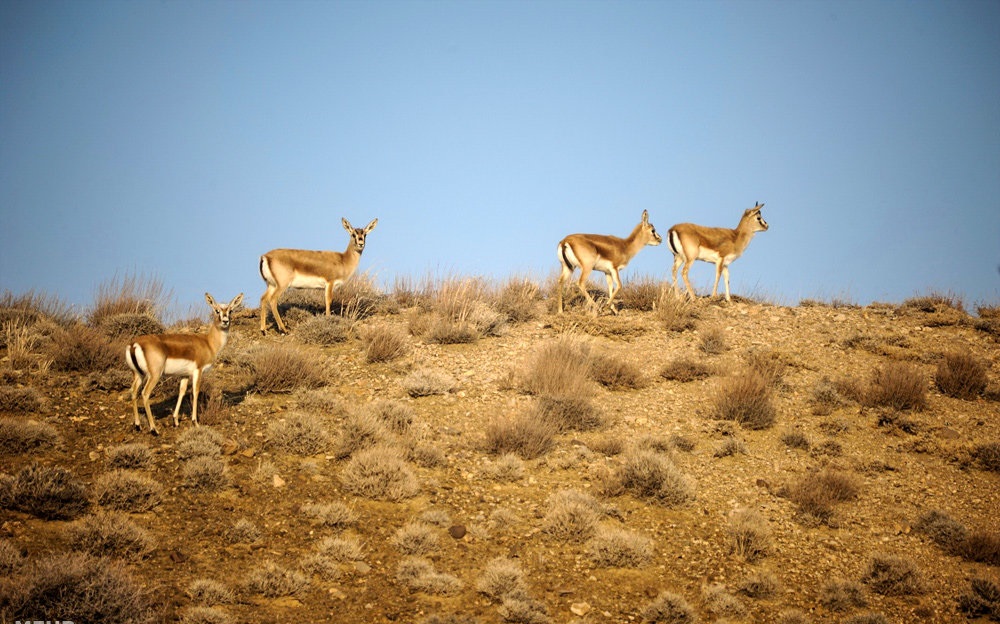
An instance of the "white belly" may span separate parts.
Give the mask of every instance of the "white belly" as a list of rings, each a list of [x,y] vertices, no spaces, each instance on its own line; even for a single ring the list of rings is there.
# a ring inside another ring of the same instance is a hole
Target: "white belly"
[[[185,376],[190,376],[197,368],[196,363],[190,360],[183,359],[167,358],[164,367],[164,373],[168,375]]]
[[[596,270],[602,272],[606,274],[611,274],[615,272],[615,268],[612,262],[604,258],[599,257],[595,263],[594,268]]]
[[[714,263],[720,262],[721,258],[719,253],[709,248],[701,247],[698,253],[698,260]]]
[[[288,287],[292,288],[315,289],[325,289],[327,284],[327,280],[323,278],[314,276],[309,276],[296,273]]]

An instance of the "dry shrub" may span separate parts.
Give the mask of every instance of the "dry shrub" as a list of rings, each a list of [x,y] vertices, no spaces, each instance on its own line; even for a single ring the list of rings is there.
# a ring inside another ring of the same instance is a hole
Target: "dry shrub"
[[[95,495],[98,503],[103,506],[112,509],[129,512],[140,512],[147,511],[159,504],[163,488],[158,482],[147,476],[126,470],[115,470],[99,476],[94,485]]]
[[[844,400],[837,388],[836,384],[826,377],[824,377],[813,386],[810,402],[813,404],[812,413],[816,415],[829,415],[836,409],[844,404]]]
[[[706,378],[710,376],[715,372],[713,368],[695,359],[686,357],[673,360],[664,366],[660,371],[660,375],[663,379],[685,383]]]
[[[811,621],[805,613],[797,609],[789,609],[781,612],[778,617],[777,624],[811,624]]]
[[[0,296],[0,322],[5,323],[11,321],[28,325],[34,325],[46,320],[50,320],[56,324],[65,325],[73,321],[77,316],[72,306],[61,301],[56,297],[31,291],[18,295],[6,290]]]
[[[0,539],[0,574],[5,576],[13,574],[15,570],[20,569],[24,562],[24,556],[21,551],[11,540],[5,539]]]
[[[111,559],[94,557],[84,553],[57,553],[35,560],[5,587],[5,599],[0,606],[0,620],[7,622],[32,620],[47,614],[57,614],[62,620],[85,623],[94,622],[113,622],[121,624],[150,624],[159,620],[153,607],[151,591],[136,581],[122,563]]]
[[[883,406],[898,410],[923,410],[927,404],[926,394],[927,386],[923,375],[919,369],[913,365],[903,362],[889,362],[875,370],[872,377],[872,381],[866,393],[866,403],[873,406]]]
[[[766,519],[754,510],[742,509],[734,513],[730,518],[728,527],[732,551],[750,562],[755,562],[767,555],[773,547],[773,541],[771,531]]]
[[[47,352],[53,370],[64,372],[104,372],[121,365],[124,351],[114,346],[103,333],[91,327],[78,323],[65,328],[61,328],[54,333]]]
[[[8,413],[34,413],[40,411],[42,407],[42,400],[38,391],[33,387],[6,386],[0,386],[0,411]]]
[[[427,555],[439,548],[439,537],[437,531],[426,522],[408,522],[397,530],[392,540],[393,544],[405,555]]]
[[[528,596],[510,596],[503,599],[497,610],[503,621],[515,624],[551,624],[551,619],[548,615],[548,609],[544,602],[533,599]]]
[[[123,514],[100,512],[77,521],[68,528],[70,548],[97,556],[107,556],[129,558],[143,558],[153,551],[155,542],[148,532],[138,526]]]
[[[448,345],[453,344],[470,344],[476,342],[481,336],[480,331],[469,321],[459,321],[438,316],[434,318],[423,335],[429,343]]]
[[[295,335],[296,339],[305,344],[328,346],[344,342],[350,337],[351,329],[351,321],[336,315],[327,316],[323,315],[311,317],[296,327]]]
[[[288,393],[300,388],[315,388],[325,384],[322,368],[318,361],[297,348],[278,344],[259,350],[252,359],[252,377],[251,386],[254,391],[261,393]]]
[[[656,309],[656,317],[668,331],[680,332],[694,329],[697,316],[698,307],[696,303],[689,300],[685,297],[678,297],[669,288],[664,288],[660,291]]]
[[[339,459],[345,459],[360,450],[372,447],[387,439],[385,423],[369,410],[356,413],[349,414],[340,427],[341,432],[333,454]]]
[[[49,424],[32,420],[9,418],[1,418],[0,423],[0,454],[12,455],[52,448],[61,443],[61,439],[56,428]]]
[[[129,340],[137,336],[163,333],[166,328],[160,320],[149,312],[126,312],[103,317],[96,327],[108,337],[113,340]]]
[[[345,536],[341,537],[328,537],[321,540],[317,547],[317,551],[324,556],[329,558],[334,561],[343,563],[346,562],[359,561],[363,559],[363,553],[362,546],[358,538],[354,536]]]
[[[196,579],[190,583],[186,592],[187,596],[194,602],[204,605],[229,604],[235,601],[235,597],[234,592],[228,587],[222,583],[211,579]]]
[[[974,578],[971,582],[971,592],[961,595],[958,600],[959,611],[970,618],[984,616],[994,621],[1000,621],[1000,585],[988,578]]]
[[[187,460],[199,457],[215,458],[221,456],[221,447],[224,440],[222,435],[207,425],[184,430],[177,438],[176,451],[179,459]]]
[[[494,601],[498,602],[510,597],[525,597],[529,594],[523,571],[518,561],[502,557],[498,557],[489,561],[476,583],[476,589]]]
[[[419,485],[416,476],[401,458],[404,454],[400,449],[386,446],[377,446],[355,453],[341,472],[341,480],[346,490],[356,495],[377,500],[397,501],[414,497],[419,491]]]
[[[163,289],[162,281],[154,277],[128,274],[123,277],[117,276],[98,285],[93,305],[87,316],[87,322],[92,326],[99,326],[107,318],[124,314],[143,314],[154,316],[157,310],[164,307],[171,294]]]
[[[961,543],[958,554],[967,560],[984,563],[995,566],[1000,565],[1000,534],[992,533],[978,530],[970,533],[964,542]]]
[[[728,457],[740,454],[748,454],[748,449],[745,443],[740,439],[733,437],[725,439],[712,455],[716,458]]]
[[[728,348],[728,344],[724,330],[719,327],[710,327],[701,332],[699,340],[699,347],[702,352],[709,355],[719,355],[725,352]]]
[[[51,520],[70,520],[83,514],[90,505],[86,487],[71,471],[58,467],[44,466],[36,462],[24,467],[14,476],[0,475],[0,507],[25,512],[40,518]]]
[[[655,310],[660,302],[664,287],[659,281],[647,276],[642,276],[629,279],[624,284],[616,299],[619,303],[621,308],[647,312]]]
[[[591,375],[593,379],[610,390],[636,390],[646,387],[649,383],[639,368],[634,364],[613,356],[602,355],[594,358],[591,364]]]
[[[334,502],[332,503],[307,503],[301,506],[301,512],[313,520],[324,526],[339,528],[343,528],[353,523],[357,520],[357,514],[349,507],[345,503]]]
[[[642,611],[643,621],[650,624],[695,624],[698,620],[697,613],[682,596],[668,591],[663,591],[648,605]]]
[[[931,313],[939,312],[944,309],[949,309],[965,313],[964,303],[960,297],[951,293],[944,293],[936,291],[932,291],[927,294],[909,298],[904,300],[901,306],[902,309]]]
[[[4,320],[2,326],[3,330],[0,334],[0,348],[6,348],[6,359],[9,366],[15,370],[28,369],[34,361],[34,354],[39,345],[43,343],[44,337],[38,330],[36,325],[20,319]]]
[[[525,465],[523,460],[515,454],[505,454],[497,459],[497,461],[488,465],[484,472],[493,480],[504,482],[514,482],[523,478],[525,471]]]
[[[890,624],[890,622],[886,616],[880,613],[865,613],[861,614],[855,615],[843,620],[843,624]]]
[[[565,397],[589,397],[592,393],[589,376],[593,357],[589,345],[581,339],[571,335],[564,335],[554,340],[549,341],[540,346],[522,371],[520,385],[523,390],[530,394],[560,398]]]
[[[953,352],[945,355],[944,359],[938,364],[935,377],[935,382],[939,390],[944,394],[951,397],[968,400],[972,400],[984,393],[987,386],[987,367],[981,360],[966,352]]]
[[[549,451],[554,446],[554,437],[558,431],[558,427],[550,421],[536,419],[531,413],[510,417],[503,417],[491,420],[485,427],[484,451],[492,455],[504,455],[512,453],[526,460],[537,458]]]
[[[746,607],[743,602],[738,597],[731,594],[723,584],[713,584],[703,589],[702,595],[705,607],[708,611],[716,615],[724,617],[742,617],[746,615]]]
[[[772,387],[779,387],[783,382],[785,371],[788,365],[781,355],[776,350],[767,349],[765,350],[754,350],[748,353],[746,357],[747,367],[764,378],[768,385]]]
[[[196,490],[213,491],[221,489],[229,485],[229,476],[225,462],[208,456],[197,456],[185,462],[181,470],[185,486]]]
[[[914,525],[915,529],[928,535],[933,542],[951,554],[959,554],[963,545],[969,537],[969,532],[965,526],[945,513],[937,510],[931,510],[918,518]]]
[[[443,395],[452,391],[457,384],[454,378],[442,371],[426,368],[422,368],[412,371],[403,381],[403,386],[409,396],[415,398],[436,395]]]
[[[153,453],[147,445],[142,443],[128,443],[111,447],[107,451],[107,460],[110,467],[116,469],[142,469],[149,468],[153,462]]]
[[[301,572],[286,569],[272,561],[268,560],[248,573],[243,584],[244,590],[251,594],[258,594],[271,598],[297,595],[306,589],[309,584],[309,578]]]
[[[619,437],[603,436],[587,443],[588,448],[605,457],[612,457],[622,454],[626,449],[625,441]]]
[[[415,557],[406,557],[398,565],[396,579],[413,590],[434,594],[447,595],[457,593],[462,587],[461,581],[453,575],[437,572],[431,562],[426,559]]]
[[[599,527],[594,536],[586,545],[587,554],[594,564],[601,567],[613,567],[634,568],[641,567],[649,563],[653,555],[653,539],[632,531],[616,527]]]
[[[754,430],[766,429],[772,426],[776,419],[776,411],[771,400],[771,391],[765,378],[753,371],[747,371],[730,377],[721,384],[715,399],[714,418],[734,421],[744,428]]]
[[[694,488],[689,477],[683,474],[667,457],[651,451],[640,450],[629,452],[625,457],[623,463],[616,472],[614,478],[615,483],[609,489],[614,490],[616,485],[638,497],[652,499],[661,504],[670,507],[680,505],[694,498]]]
[[[924,584],[921,573],[914,562],[907,558],[881,553],[875,553],[872,557],[861,580],[871,588],[876,593],[888,596],[897,596],[917,594],[924,592]]]
[[[559,540],[574,542],[582,542],[593,536],[597,528],[597,523],[603,514],[600,504],[591,496],[575,490],[563,490],[550,495],[547,502],[548,506],[543,522],[543,530]]]
[[[837,503],[855,499],[859,492],[859,485],[856,477],[848,473],[832,469],[824,469],[811,473],[795,484],[782,491],[785,495],[798,505],[801,511],[822,521],[828,521],[833,515],[833,506]]]
[[[396,400],[380,400],[371,404],[369,408],[371,414],[392,432],[398,435],[406,434],[410,429],[415,417],[415,413],[412,407],[406,403]]]
[[[864,591],[864,587],[859,583],[852,581],[840,579],[832,579],[823,584],[820,589],[819,599],[821,604],[831,611],[841,612],[866,606],[867,602]]]
[[[1000,442],[988,442],[986,443],[980,443],[975,446],[972,451],[972,455],[984,469],[996,472],[1000,472]]]
[[[603,414],[588,398],[541,396],[535,403],[530,418],[537,419],[539,423],[551,424],[558,432],[571,431],[588,431],[600,428],[605,422]]]
[[[379,363],[392,361],[406,355],[411,349],[406,335],[397,329],[384,325],[378,325],[367,330],[362,336],[362,340],[366,361],[370,363]]]
[[[329,435],[322,418],[311,413],[297,412],[291,412],[278,420],[270,422],[267,427],[266,438],[270,446],[278,450],[289,453],[305,455],[312,455],[323,451],[328,447]]]
[[[540,285],[526,278],[510,278],[499,287],[493,299],[493,305],[498,312],[506,316],[507,320],[514,323],[525,322],[538,318],[542,315],[543,308]]]

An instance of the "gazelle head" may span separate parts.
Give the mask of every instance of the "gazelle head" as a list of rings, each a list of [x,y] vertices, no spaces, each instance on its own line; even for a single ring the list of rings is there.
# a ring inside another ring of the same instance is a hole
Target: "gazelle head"
[[[646,245],[654,246],[658,245],[662,242],[662,238],[656,231],[655,226],[649,222],[648,210],[644,210],[642,216],[642,220],[640,225],[641,233]]]
[[[238,294],[235,298],[227,304],[223,305],[218,304],[210,294],[206,292],[205,296],[207,303],[212,307],[214,315],[214,324],[224,331],[228,331],[230,325],[231,313],[242,303],[243,297],[243,293]]]
[[[352,239],[351,243],[353,250],[360,254],[364,250],[366,237],[369,232],[377,225],[378,219],[373,219],[365,228],[354,228],[346,218],[342,218],[342,224],[345,230],[351,235]]]
[[[760,213],[764,205],[763,203],[755,202],[755,207],[745,211],[740,223],[741,227],[745,223],[750,223],[751,231],[755,232],[768,230],[769,227],[767,223],[762,217]]]

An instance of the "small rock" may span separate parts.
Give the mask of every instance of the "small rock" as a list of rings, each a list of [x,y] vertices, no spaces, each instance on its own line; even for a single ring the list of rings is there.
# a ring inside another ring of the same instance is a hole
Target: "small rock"
[[[366,563],[362,561],[353,561],[354,568],[357,573],[361,575],[368,575],[371,571],[371,566]]]
[[[577,603],[573,603],[570,608],[571,612],[574,614],[582,617],[588,614],[591,610],[591,606],[586,602],[581,602]]]
[[[286,484],[285,480],[278,475],[276,473],[273,477],[273,486],[276,488],[280,488],[285,486]]]
[[[463,525],[454,525],[448,528],[449,534],[455,539],[462,539],[467,533],[467,528]]]

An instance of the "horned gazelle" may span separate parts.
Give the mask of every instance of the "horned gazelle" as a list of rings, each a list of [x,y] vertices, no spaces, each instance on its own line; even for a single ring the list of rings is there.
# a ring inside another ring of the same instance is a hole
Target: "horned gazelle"
[[[677,277],[678,268],[683,264],[682,275],[688,294],[692,299],[696,296],[689,280],[688,273],[695,259],[715,263],[716,269],[712,297],[717,296],[720,277],[724,278],[726,300],[731,302],[728,266],[744,252],[756,232],[768,230],[768,225],[761,216],[762,203],[755,203],[755,207],[745,211],[736,229],[702,226],[689,223],[675,224],[668,232],[668,241],[674,256],[672,271],[673,291],[679,295],[679,287]]]
[[[197,408],[201,377],[212,364],[217,354],[227,342],[232,311],[242,302],[243,294],[238,295],[226,305],[219,305],[207,292],[205,297],[214,314],[212,326],[207,334],[180,334],[172,333],[144,335],[137,338],[126,348],[126,360],[134,374],[131,390],[135,429],[141,431],[141,423],[138,407],[139,386],[150,427],[151,434],[158,435],[149,400],[152,392],[162,375],[174,375],[183,376],[173,417],[175,427],[179,425],[179,412],[190,378],[192,386],[192,421],[198,426]]]
[[[643,210],[641,221],[626,239],[608,235],[586,234],[573,234],[564,238],[558,245],[558,253],[562,268],[558,283],[558,309],[561,314],[564,310],[563,299],[564,282],[570,277],[576,268],[580,267],[580,276],[577,282],[577,287],[593,308],[596,304],[585,287],[590,274],[594,269],[605,273],[608,290],[608,305],[612,312],[618,314],[613,302],[615,296],[621,288],[619,272],[646,245],[659,245],[663,240],[649,221],[648,211]]]
[[[276,249],[268,252],[260,257],[259,271],[268,286],[260,301],[260,331],[266,334],[267,310],[269,306],[280,333],[287,333],[286,328],[279,314],[277,304],[278,298],[289,288],[325,289],[325,313],[329,316],[334,289],[348,279],[357,269],[368,233],[377,225],[379,219],[373,219],[365,228],[354,228],[346,218],[342,218],[342,225],[352,237],[345,252],[290,249]]]

